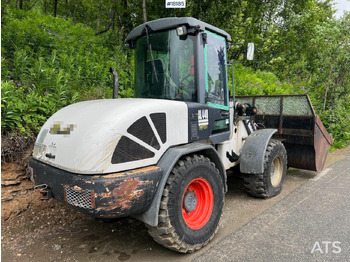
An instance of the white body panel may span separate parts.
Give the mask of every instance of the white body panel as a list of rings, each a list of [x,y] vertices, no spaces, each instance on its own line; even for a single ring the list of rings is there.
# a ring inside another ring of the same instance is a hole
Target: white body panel
[[[231,162],[226,155],[228,151],[231,155],[232,151],[238,156],[240,156],[244,143],[248,136],[248,133],[246,128],[242,120],[239,119],[235,126],[233,119],[234,112],[236,105],[234,106],[232,101],[230,101],[230,116],[232,117],[230,122],[230,126],[231,134],[230,139],[222,143],[218,144],[217,148],[218,152],[219,155],[223,163],[225,169],[227,170],[239,164],[239,160],[234,162]]]
[[[231,151],[233,151],[236,155],[240,156],[244,143],[248,136],[248,133],[244,124],[240,119],[237,123],[237,126],[233,125],[230,139],[218,145],[218,153],[223,163],[225,169],[227,170],[234,166],[238,165],[239,161],[234,162],[230,162],[228,158],[227,159],[226,154],[228,151],[231,155]]]
[[[33,157],[41,161],[65,170],[76,173],[95,174],[116,172],[133,169],[150,165],[156,164],[163,154],[170,146],[187,143],[188,141],[188,111],[187,106],[184,102],[165,100],[139,99],[111,99],[107,100],[97,100],[82,102],[65,107],[53,115],[43,126],[38,136],[34,150]],[[116,146],[123,135],[133,140],[154,153],[154,157],[146,159],[116,164],[111,164],[111,159]],[[160,146],[159,151],[128,133],[127,130],[134,122],[145,115],[157,139]],[[151,113],[166,113],[166,123],[167,141],[163,144],[150,118]],[[51,130],[54,124],[59,125],[60,130],[70,130],[68,134],[54,134],[48,130]],[[54,155],[54,159],[46,156],[51,154]]]

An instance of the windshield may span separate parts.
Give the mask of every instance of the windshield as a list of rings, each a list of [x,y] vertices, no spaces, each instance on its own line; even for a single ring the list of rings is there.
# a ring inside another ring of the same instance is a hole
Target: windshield
[[[191,101],[197,101],[197,94],[195,86],[194,65],[193,36],[182,36],[181,38],[177,35],[175,30],[168,31],[149,34],[149,42],[151,49],[148,44],[146,35],[137,39],[135,57],[135,97],[140,98],[154,98],[178,100]]]

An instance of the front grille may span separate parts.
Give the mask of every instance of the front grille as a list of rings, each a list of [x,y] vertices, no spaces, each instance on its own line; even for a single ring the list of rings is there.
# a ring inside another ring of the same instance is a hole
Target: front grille
[[[66,202],[71,205],[81,208],[87,209],[91,209],[94,207],[93,200],[94,194],[93,196],[93,191],[89,190],[78,189],[65,185],[65,192]]]

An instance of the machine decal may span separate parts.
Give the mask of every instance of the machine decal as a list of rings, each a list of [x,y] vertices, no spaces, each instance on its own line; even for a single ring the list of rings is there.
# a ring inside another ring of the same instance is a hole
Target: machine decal
[[[209,122],[209,118],[208,109],[199,109],[198,112],[198,122],[199,130],[203,130],[208,128]]]

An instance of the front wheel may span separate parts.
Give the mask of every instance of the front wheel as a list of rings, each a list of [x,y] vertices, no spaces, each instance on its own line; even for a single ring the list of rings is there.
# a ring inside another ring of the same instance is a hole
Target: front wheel
[[[157,227],[149,227],[149,233],[156,242],[170,249],[184,253],[191,253],[207,245],[213,238],[218,229],[218,226],[224,203],[224,191],[223,182],[218,170],[215,165],[207,158],[201,155],[192,155],[178,161],[170,174],[164,189],[159,214],[159,223]]]
[[[255,197],[262,198],[269,198],[274,196],[280,193],[282,189],[283,183],[286,175],[287,165],[287,154],[285,149],[283,145],[280,141],[272,139],[269,143],[266,150],[265,154],[264,163],[264,172],[261,174],[244,174],[243,178],[244,182],[244,187],[247,193]]]

